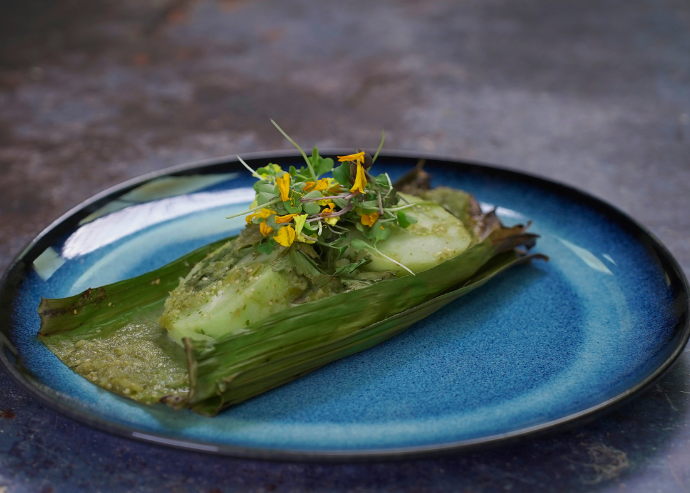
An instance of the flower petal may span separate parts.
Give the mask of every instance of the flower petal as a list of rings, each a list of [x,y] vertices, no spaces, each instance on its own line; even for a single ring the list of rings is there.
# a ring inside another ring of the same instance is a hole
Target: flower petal
[[[260,231],[261,233],[264,237],[269,235],[273,230],[274,229],[267,225],[266,221],[260,223]]]
[[[304,214],[302,215],[298,215],[295,219],[295,224],[296,234],[299,236],[305,224],[308,214]]]
[[[365,153],[363,150],[362,152],[356,153],[350,155],[342,156],[338,156],[338,161],[341,162],[355,162],[359,165],[363,163],[364,161],[364,157]]]
[[[290,173],[284,173],[281,177],[277,178],[277,182],[279,189],[282,201],[286,201],[289,199],[290,189]]]
[[[296,216],[298,216],[298,214],[286,214],[288,215],[280,216],[276,216],[275,219],[276,223],[279,224],[290,222]]]
[[[351,192],[364,193],[367,182],[364,169],[359,161],[357,164],[357,171],[355,181],[353,186],[350,190]]]
[[[335,203],[328,201],[325,208],[323,210],[322,208],[321,214],[330,214],[334,212],[335,204]]]
[[[321,178],[318,182],[314,188],[315,191],[321,191],[326,190],[330,187],[329,179],[325,178]]]
[[[295,231],[293,227],[288,225],[279,229],[277,233],[274,237],[275,241],[279,244],[286,247],[290,247],[295,240]]]
[[[361,217],[361,223],[364,225],[369,226],[373,226],[378,219],[379,217],[379,213],[375,212],[374,213],[368,214],[363,214]]]

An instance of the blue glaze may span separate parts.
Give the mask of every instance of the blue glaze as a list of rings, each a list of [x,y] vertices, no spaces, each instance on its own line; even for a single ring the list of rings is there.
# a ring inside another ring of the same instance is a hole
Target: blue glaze
[[[441,445],[522,430],[568,416],[610,399],[643,379],[669,355],[676,316],[672,306],[674,296],[652,254],[619,222],[591,206],[557,194],[530,180],[509,180],[459,169],[430,167],[436,182],[470,191],[484,204],[497,206],[506,224],[533,219],[532,230],[542,235],[536,250],[548,254],[552,261],[517,267],[409,329],[403,334],[362,353],[346,358],[211,418],[160,406],[146,407],[100,389],[70,371],[34,337],[40,325],[36,310],[41,297],[62,297],[154,269],[205,243],[236,233],[243,220],[227,221],[223,217],[241,209],[241,204],[204,208],[192,213],[170,217],[170,209],[191,200],[218,204],[251,186],[251,179],[239,177],[190,194],[149,202],[146,214],[163,219],[88,253],[69,258],[46,282],[33,272],[28,274],[15,301],[13,340],[27,369],[64,403],[82,408],[102,420],[170,438],[220,446],[302,451],[355,451]],[[109,231],[132,225],[126,208],[101,218]],[[377,164],[378,171],[388,171],[393,179],[406,171],[401,165]],[[59,252],[69,240],[69,234],[52,246]]]

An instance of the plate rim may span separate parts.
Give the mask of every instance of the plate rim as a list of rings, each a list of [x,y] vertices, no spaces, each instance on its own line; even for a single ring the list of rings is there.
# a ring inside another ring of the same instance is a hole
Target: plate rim
[[[51,409],[73,420],[99,430],[145,443],[190,451],[224,455],[241,458],[291,461],[352,462],[378,460],[414,459],[467,451],[494,446],[511,444],[526,438],[553,433],[582,425],[610,412],[644,392],[667,372],[681,355],[690,337],[689,300],[690,287],[685,273],[669,250],[649,229],[617,207],[585,191],[553,179],[505,167],[431,153],[389,150],[380,152],[380,158],[393,158],[415,161],[419,159],[517,178],[545,186],[556,188],[555,192],[579,198],[634,228],[657,255],[665,272],[672,272],[675,276],[674,282],[686,298],[679,321],[674,330],[679,336],[672,351],[666,359],[635,384],[604,401],[561,418],[503,433],[440,444],[360,450],[310,450],[219,445],[190,439],[173,439],[159,433],[143,432],[131,426],[114,423],[93,415],[84,408],[65,405],[56,397],[62,394],[36,380],[27,371],[22,369],[19,355],[4,333],[0,330],[0,366],[31,396]],[[183,176],[193,171],[213,172],[214,167],[228,166],[244,170],[235,154],[194,161],[147,173],[112,186],[84,200],[54,220],[23,247],[6,268],[0,280],[0,314],[10,333],[14,285],[11,278],[22,276],[26,258],[37,251],[39,255],[49,245],[45,244],[51,235],[60,235],[59,230],[68,229],[101,205],[149,181],[166,176]],[[302,155],[296,150],[244,153],[245,161],[252,162],[283,158],[298,158]],[[351,152],[346,148],[321,149],[321,154],[327,156]],[[17,363],[11,362],[6,351],[11,352]]]

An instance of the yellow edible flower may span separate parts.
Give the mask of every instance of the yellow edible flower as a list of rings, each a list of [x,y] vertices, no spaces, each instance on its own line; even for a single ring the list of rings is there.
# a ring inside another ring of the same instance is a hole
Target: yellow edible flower
[[[327,203],[327,207],[326,207],[321,211],[321,215],[325,215],[330,214],[334,212],[335,204],[332,202],[328,201]],[[324,222],[332,226],[336,224],[339,220],[341,218],[337,217],[331,217],[327,218],[324,218]]]
[[[298,214],[286,214],[288,215],[280,216],[276,216],[274,221],[278,224],[286,223],[291,221],[295,216],[298,216]]]
[[[277,178],[277,185],[278,185],[281,197],[281,200],[286,201],[289,199],[290,189],[290,174],[285,172],[281,177]]]
[[[364,162],[364,158],[365,152],[363,151],[361,152],[344,156],[338,156],[338,161],[341,162],[355,162],[359,165],[363,164]]]
[[[363,214],[361,217],[361,224],[362,224],[366,226],[373,226],[376,221],[377,221],[379,217],[379,213],[375,212],[374,213],[368,214]]]
[[[282,227],[274,237],[275,241],[281,245],[287,247],[291,246],[295,239],[295,231],[293,227],[288,225],[289,226]]]
[[[274,229],[267,225],[267,224],[265,220],[264,222],[260,223],[260,231],[261,233],[264,237],[269,235],[273,230]]]
[[[320,191],[328,189],[330,186],[330,179],[326,178],[322,178],[317,182],[309,181],[305,183],[304,192],[308,192],[313,190],[316,191]]]
[[[321,212],[322,215],[327,214],[333,213],[334,212],[335,204],[332,202],[328,201],[326,205],[327,205]]]
[[[357,164],[357,169],[356,176],[353,187],[350,190],[351,192],[356,193],[364,193],[367,182],[364,169],[359,161]]]
[[[254,218],[262,219],[267,219],[270,215],[275,214],[276,214],[274,211],[269,209],[264,208],[257,212],[256,212],[247,216],[246,219],[247,224],[250,224]]]

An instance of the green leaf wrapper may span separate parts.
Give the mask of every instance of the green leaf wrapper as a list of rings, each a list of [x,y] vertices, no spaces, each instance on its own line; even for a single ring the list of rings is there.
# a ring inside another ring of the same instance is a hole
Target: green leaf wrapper
[[[479,287],[507,268],[533,258],[546,258],[540,255],[527,255],[515,247],[531,248],[537,236],[526,232],[527,226],[503,227],[494,213],[482,214],[476,201],[468,194],[441,188],[429,190],[420,167],[398,187],[444,206],[447,210],[467,224],[475,238],[474,244],[461,253],[429,269],[416,274],[373,282],[345,279],[368,260],[361,260],[359,265],[345,263],[336,273],[353,290],[292,306],[247,327],[240,332],[214,340],[183,339],[189,380],[189,391],[160,399],[175,407],[185,407],[206,415],[214,415],[223,409],[274,388],[338,359],[366,349],[393,336],[457,298]],[[53,342],[66,338],[72,341],[101,339],[142,314],[148,314],[149,320],[157,320],[169,292],[177,287],[180,277],[185,277],[197,262],[211,262],[207,255],[228,240],[224,240],[203,247],[152,272],[63,299],[43,299],[39,307],[42,325],[38,335],[55,353]],[[255,226],[232,240],[239,247],[256,244],[262,240]],[[332,167],[331,163],[317,156],[314,163],[318,169]],[[333,173],[347,182],[347,168],[340,166]],[[301,263],[312,262],[293,248],[295,255]],[[274,246],[271,242],[259,246],[270,254]],[[401,214],[407,223],[414,223],[414,217]]]
[[[462,254],[415,276],[381,281],[371,286],[291,308],[248,327],[245,332],[212,342],[185,340],[190,380],[190,395],[184,406],[206,415],[214,415],[221,410],[297,378],[328,363],[370,347],[396,334],[457,298],[475,289],[503,270],[534,257],[521,255],[512,249],[519,244],[530,244],[535,238],[518,225],[507,235],[503,231],[475,245]]]

